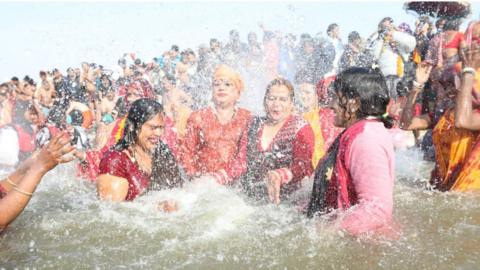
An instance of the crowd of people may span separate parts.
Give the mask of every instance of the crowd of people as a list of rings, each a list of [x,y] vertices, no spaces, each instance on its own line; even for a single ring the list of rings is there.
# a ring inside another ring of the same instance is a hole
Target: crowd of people
[[[463,20],[456,18],[441,18],[434,22],[428,17],[419,17],[413,29],[406,23],[397,24],[388,17],[381,20],[376,31],[366,39],[355,31],[349,33],[346,45],[340,38],[340,25],[332,24],[325,30],[328,36],[304,34],[298,36],[269,30],[262,24],[263,38],[260,42],[255,32],[247,33],[247,43],[242,42],[238,31],[232,30],[226,43],[211,38],[209,46],[200,45],[197,51],[188,48],[183,50],[174,45],[160,56],[144,62],[133,54],[122,55],[116,68],[108,69],[94,63],[81,63],[81,68],[68,68],[65,76],[60,70],[40,71],[38,83],[29,76],[0,83],[0,167],[14,172],[0,183],[0,226],[7,226],[24,208],[43,175],[60,163],[76,159],[78,177],[96,182],[99,198],[120,201],[130,201],[149,191],[176,187],[201,176],[209,176],[221,185],[234,186],[256,200],[278,204],[287,201],[308,177],[314,179],[311,198],[304,210],[307,216],[329,213],[336,209],[346,213],[337,217],[335,224],[354,236],[390,227],[392,221],[395,168],[395,145],[391,129],[411,131],[429,159],[436,163],[430,184],[438,190],[480,191],[480,165],[477,142],[480,125],[478,71],[480,67],[480,23],[472,22],[465,33],[458,30]],[[264,92],[263,103],[265,115],[259,115],[237,105],[241,97],[253,91]],[[179,210],[178,201],[160,201],[159,208],[167,212]],[[249,89],[260,85],[265,89]]]

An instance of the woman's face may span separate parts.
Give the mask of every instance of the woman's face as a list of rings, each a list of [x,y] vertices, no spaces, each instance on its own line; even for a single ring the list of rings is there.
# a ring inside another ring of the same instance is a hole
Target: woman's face
[[[303,84],[299,86],[300,91],[302,103],[306,110],[307,111],[311,111],[311,110],[316,108],[318,99],[317,94],[315,90],[315,87],[311,84]]]
[[[280,122],[288,118],[292,114],[294,106],[293,101],[290,95],[290,90],[286,86],[282,85],[276,85],[272,86],[269,92],[265,98],[265,105],[264,103],[266,114],[267,114],[267,118],[273,122]]]
[[[163,134],[165,125],[162,112],[157,114],[157,115],[143,124],[138,134],[137,140],[137,144],[148,152],[153,153],[156,146],[160,141],[161,137]]]
[[[215,105],[226,106],[234,106],[238,100],[240,96],[240,91],[236,88],[234,84],[230,79],[226,78],[218,78],[213,81],[213,100]]]

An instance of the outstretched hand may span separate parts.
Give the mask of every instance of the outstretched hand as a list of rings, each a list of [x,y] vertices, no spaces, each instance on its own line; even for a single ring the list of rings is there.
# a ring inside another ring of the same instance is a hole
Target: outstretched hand
[[[75,157],[73,155],[69,155],[75,150],[75,147],[69,144],[70,140],[68,136],[64,133],[60,133],[52,138],[49,143],[38,151],[35,155],[33,164],[40,166],[44,171],[48,171],[52,169],[61,163],[71,162]]]

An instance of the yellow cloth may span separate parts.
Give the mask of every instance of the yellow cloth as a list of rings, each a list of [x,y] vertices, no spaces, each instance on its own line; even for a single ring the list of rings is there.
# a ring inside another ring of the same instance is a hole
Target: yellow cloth
[[[244,84],[239,74],[228,66],[224,65],[218,65],[213,75],[214,79],[226,78],[230,80],[235,86],[238,90],[242,91],[244,88]]]
[[[324,146],[324,139],[322,135],[321,125],[320,124],[320,120],[319,109],[315,109],[311,111],[303,114],[304,119],[309,123],[313,131],[314,135],[315,142],[314,143],[314,149],[312,159],[312,164],[314,169],[315,169],[317,165],[319,160],[325,155]]]
[[[436,158],[436,166],[432,178],[432,182],[438,189],[443,191],[450,190],[465,191],[474,188],[479,188],[480,182],[480,147],[473,147],[478,137],[478,132],[475,132],[463,129],[455,128],[454,117],[455,111],[452,109],[444,113],[435,127],[432,134]]]

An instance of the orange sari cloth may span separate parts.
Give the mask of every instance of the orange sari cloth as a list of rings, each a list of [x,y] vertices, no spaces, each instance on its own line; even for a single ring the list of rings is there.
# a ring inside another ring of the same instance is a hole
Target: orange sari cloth
[[[442,191],[454,190],[459,191],[466,191],[474,188],[479,189],[480,181],[480,146],[477,142],[479,137],[477,132],[461,129],[455,127],[454,117],[455,113],[454,109],[450,109],[444,113],[433,130],[433,143],[435,148],[436,164],[434,171],[432,173],[431,184],[438,189]]]

